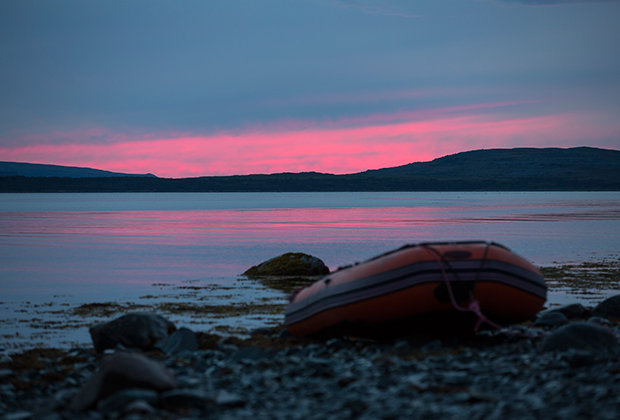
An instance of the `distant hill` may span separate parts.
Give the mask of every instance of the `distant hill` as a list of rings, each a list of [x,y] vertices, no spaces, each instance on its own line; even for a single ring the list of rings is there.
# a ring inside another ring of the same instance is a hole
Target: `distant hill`
[[[565,148],[522,148],[477,150],[459,153],[442,157],[429,162],[413,163],[396,167],[365,171],[366,175],[394,175],[448,177],[452,178],[461,177],[468,171],[468,177],[474,176],[486,178],[503,179],[517,177],[521,178],[531,176],[548,176],[553,177],[564,176],[570,173],[576,176],[590,177],[594,175],[607,178],[606,173],[610,171],[619,174],[620,168],[620,151],[587,147]]]
[[[39,178],[20,176],[0,177],[0,192],[254,192],[369,191],[531,191],[576,190],[620,191],[620,151],[585,147],[563,149],[559,148],[527,148],[479,150],[459,153],[430,161],[345,175],[326,174],[313,172],[234,176],[213,176],[176,179],[139,176],[123,176],[91,178]]]
[[[9,162],[0,162],[0,177],[14,176],[35,177],[49,177],[72,178],[87,178],[110,177],[155,177],[151,174],[133,174],[119,173],[102,170],[88,168],[56,165]]]

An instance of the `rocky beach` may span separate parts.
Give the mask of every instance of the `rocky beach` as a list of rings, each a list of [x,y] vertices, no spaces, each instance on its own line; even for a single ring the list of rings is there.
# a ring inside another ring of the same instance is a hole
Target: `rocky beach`
[[[0,372],[0,409],[4,420],[115,419],[333,419],[349,418],[372,419],[433,419],[438,418],[503,419],[576,419],[616,419],[620,413],[620,363],[617,337],[620,333],[619,325],[576,304],[544,313],[536,322],[515,327],[507,331],[487,331],[470,338],[411,336],[387,343],[343,337],[316,342],[288,337],[285,330],[274,328],[259,329],[246,339],[226,337],[180,329],[152,344],[152,338],[174,327],[158,315],[126,315],[112,322],[128,322],[127,329],[116,327],[106,346],[66,349],[34,349],[2,357]],[[618,311],[620,299],[617,295],[607,306]],[[135,342],[137,336],[145,339],[141,343]],[[127,346],[117,343],[124,338]],[[139,324],[140,331],[131,330]]]
[[[620,294],[588,307],[578,303],[551,307],[529,321],[500,331],[489,329],[470,336],[410,335],[383,342],[346,336],[315,340],[291,337],[281,323],[236,334],[180,328],[163,316],[140,308],[140,312],[117,312],[110,306],[106,321],[90,325],[91,344],[64,348],[30,348],[13,352],[3,351],[0,360],[0,418],[4,420],[117,419],[406,419],[586,419],[616,419],[620,413]],[[571,273],[583,279],[584,266],[549,269],[545,274],[551,287],[575,290],[586,285],[569,278]],[[611,266],[601,272],[599,266],[598,287],[617,288],[617,270]],[[585,267],[591,276],[597,267]]]

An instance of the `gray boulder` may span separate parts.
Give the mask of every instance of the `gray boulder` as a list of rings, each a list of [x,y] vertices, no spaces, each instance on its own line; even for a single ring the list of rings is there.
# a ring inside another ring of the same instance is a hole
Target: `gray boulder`
[[[544,339],[541,344],[541,351],[545,352],[552,351],[585,350],[600,354],[613,354],[617,352],[619,347],[618,341],[614,334],[608,329],[598,325],[590,323],[579,322],[566,325],[558,329]]]
[[[73,411],[83,411],[92,407],[99,401],[119,391],[130,388],[139,388],[160,392],[176,388],[178,384],[173,374],[161,364],[140,353],[118,352],[103,361],[98,369],[73,399],[70,406]],[[144,399],[143,395],[140,399]]]
[[[620,295],[615,295],[603,301],[596,306],[592,312],[593,317],[594,316],[606,318],[620,318]]]
[[[149,350],[159,341],[167,337],[176,330],[175,325],[160,315],[148,313],[131,313],[122,316],[112,321],[94,325],[89,330],[96,351],[101,352],[107,349],[114,348],[119,344],[127,348],[137,348],[143,350]]]

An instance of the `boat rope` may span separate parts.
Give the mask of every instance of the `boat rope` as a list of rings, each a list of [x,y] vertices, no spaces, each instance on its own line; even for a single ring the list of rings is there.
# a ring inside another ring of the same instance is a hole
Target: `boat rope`
[[[475,299],[470,290],[470,301],[467,307],[460,306],[456,300],[453,292],[451,283],[444,268],[444,263],[451,269],[450,261],[445,260],[440,252],[427,244],[419,245],[433,256],[439,267],[443,279],[446,285],[452,306],[457,310],[463,312],[470,312],[476,315],[478,319],[474,327],[474,332],[477,333],[482,325],[486,324],[500,331],[513,335],[529,338],[537,338],[549,335],[546,333],[535,334],[518,331],[504,327],[494,322],[484,315],[479,302]],[[486,260],[489,248],[493,244],[487,241],[480,267],[481,270]],[[458,279],[456,271],[452,270],[457,278]],[[480,273],[479,271],[477,279],[479,279]]]

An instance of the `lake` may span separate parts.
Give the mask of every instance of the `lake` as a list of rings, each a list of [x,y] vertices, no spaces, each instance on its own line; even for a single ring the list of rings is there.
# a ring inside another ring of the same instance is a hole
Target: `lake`
[[[148,297],[189,302],[197,300],[211,304],[224,301],[239,303],[257,301],[284,302],[284,294],[238,277],[251,266],[286,252],[304,252],[319,257],[332,269],[369,258],[405,244],[427,241],[487,240],[502,244],[539,266],[618,258],[620,250],[620,192],[393,192],[339,193],[178,193],[58,194],[0,194],[0,313],[4,320],[0,333],[14,341],[16,331],[30,331],[30,340],[38,331],[32,317],[50,318],[54,308],[72,308],[79,303],[100,302],[127,302]],[[219,324],[249,327],[278,318],[244,316],[224,318]]]

